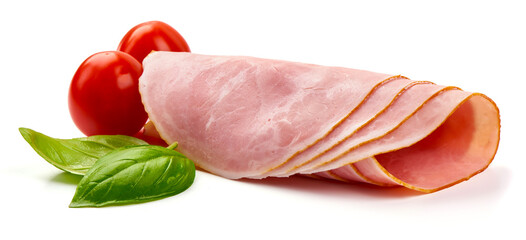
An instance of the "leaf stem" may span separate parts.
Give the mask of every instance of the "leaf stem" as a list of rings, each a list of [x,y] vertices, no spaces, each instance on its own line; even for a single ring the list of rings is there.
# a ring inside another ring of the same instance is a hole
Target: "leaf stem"
[[[178,147],[178,142],[177,141],[173,143],[166,148],[172,150],[173,150]]]

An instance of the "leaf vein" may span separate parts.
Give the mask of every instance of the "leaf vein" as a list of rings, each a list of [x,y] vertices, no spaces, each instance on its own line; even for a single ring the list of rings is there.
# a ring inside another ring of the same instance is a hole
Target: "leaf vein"
[[[157,185],[160,181],[167,173],[171,166],[173,161],[172,162],[170,158],[168,161],[168,163],[166,167],[165,167],[163,172],[159,177],[154,183],[154,185]]]
[[[93,183],[97,184],[90,188],[90,189],[83,192],[81,196],[84,196],[80,198],[82,198],[90,194],[95,188],[97,186],[107,181],[113,181],[112,179],[116,177],[116,176],[120,174],[124,171],[133,166],[138,163],[137,162],[137,161],[133,159],[123,159],[119,161],[132,161],[136,163],[134,164],[132,164],[122,169],[121,169],[116,173],[110,176],[109,174],[108,177],[101,181],[91,181],[88,183]]]

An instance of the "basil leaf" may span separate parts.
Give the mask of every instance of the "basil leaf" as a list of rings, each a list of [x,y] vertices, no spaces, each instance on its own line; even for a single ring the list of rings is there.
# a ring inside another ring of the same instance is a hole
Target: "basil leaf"
[[[195,177],[195,167],[192,161],[188,159],[183,155],[171,149],[164,148],[159,146],[150,145],[148,146],[131,146],[118,149],[100,158],[86,174],[80,182],[70,205],[70,207],[100,207],[108,205],[118,205],[145,202],[172,196],[184,191],[192,185]]]
[[[84,175],[88,170],[99,158],[120,147],[132,145],[147,145],[148,143],[142,140],[133,137],[121,135],[99,135],[87,137],[70,139],[59,139],[50,137],[43,134],[27,128],[19,128],[20,133],[36,152],[51,164],[60,169],[67,172],[80,175]]]

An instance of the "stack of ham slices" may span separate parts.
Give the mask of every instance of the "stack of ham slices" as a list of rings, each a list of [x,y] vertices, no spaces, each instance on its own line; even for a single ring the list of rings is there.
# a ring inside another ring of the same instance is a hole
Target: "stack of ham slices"
[[[245,178],[286,177],[297,173],[345,181],[358,181],[384,186],[400,185],[423,192],[433,192],[466,180],[487,168],[496,154],[500,135],[499,111],[495,103],[483,94],[466,92],[456,87],[441,86],[427,81],[413,81],[408,78],[340,67],[331,67],[285,61],[235,56],[211,56],[189,53],[167,52],[153,52],[143,62],[144,69],[139,88],[146,111],[159,134],[168,143],[179,142],[178,150],[194,161],[198,166],[212,173],[231,179]]]

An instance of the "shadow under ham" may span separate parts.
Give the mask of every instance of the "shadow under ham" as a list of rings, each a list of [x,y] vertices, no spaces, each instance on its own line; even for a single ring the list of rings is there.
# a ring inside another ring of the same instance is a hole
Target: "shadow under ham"
[[[466,201],[471,202],[476,199],[478,203],[488,207],[498,203],[510,182],[510,169],[501,166],[497,166],[487,170],[482,174],[476,177],[477,184],[463,184],[453,188],[448,188],[447,191],[440,191],[440,194],[434,195],[430,199],[426,193],[412,190],[402,186],[388,187],[378,186],[366,183],[354,182],[349,183],[321,178],[317,179],[299,175],[287,177],[270,177],[263,179],[245,179],[231,180],[236,182],[274,188],[279,188],[306,193],[318,194],[329,197],[352,199],[348,196],[359,196],[383,199],[420,199],[424,202],[429,202],[430,205],[434,204],[434,199],[438,199],[444,202],[451,202]]]
[[[394,198],[414,197],[415,196],[423,195],[424,193],[401,187],[384,187],[373,185],[367,183],[353,182],[344,182],[322,178],[315,178],[298,175],[287,177],[269,177],[262,179],[242,179],[232,180],[238,182],[284,188],[297,191],[314,193],[324,195],[335,196],[360,195],[381,197]]]

